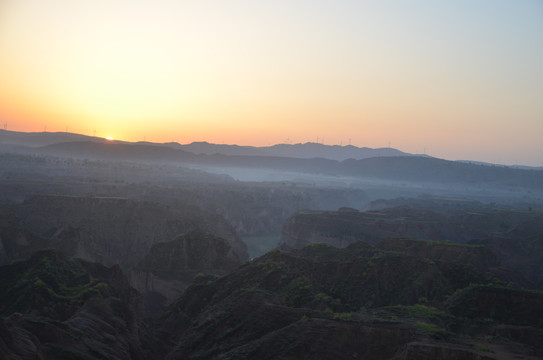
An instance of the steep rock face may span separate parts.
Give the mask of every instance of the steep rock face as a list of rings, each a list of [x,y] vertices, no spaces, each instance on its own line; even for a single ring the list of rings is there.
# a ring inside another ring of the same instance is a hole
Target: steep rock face
[[[126,278],[118,266],[108,268],[101,265],[80,260],[68,259],[58,252],[53,250],[39,251],[28,260],[0,267],[0,316],[5,317],[0,323],[0,330],[3,334],[0,344],[0,358],[74,359],[79,358],[141,359],[145,357],[140,338],[148,335],[138,319],[141,306],[141,299],[137,292],[130,287]]]
[[[136,268],[147,269],[155,273],[167,276],[179,277],[183,276],[186,272],[201,271],[205,272],[212,271],[222,275],[240,265],[240,258],[233,250],[229,243],[224,239],[202,231],[195,230],[179,236],[174,241],[158,243],[154,245],[149,252],[140,262]]]
[[[72,197],[55,196],[34,196],[18,206],[11,208],[20,221],[20,226],[35,237],[46,239],[42,244],[32,243],[32,248],[54,247],[60,249],[70,256],[76,256],[107,265],[118,264],[129,267],[134,265],[144,257],[153,244],[173,238],[179,234],[197,228],[201,228],[227,239],[238,256],[242,259],[248,258],[245,246],[221,218],[204,212],[195,207],[189,206],[173,207],[157,203],[116,198]],[[16,251],[7,258],[15,259]]]
[[[358,208],[364,205],[367,201],[367,195],[363,190],[349,189],[321,188],[291,183],[275,184],[244,183],[242,184],[230,184],[219,187],[195,188],[190,191],[186,189],[172,189],[173,195],[193,204],[197,204],[203,209],[220,215],[231,225],[240,236],[254,236],[280,232],[285,220],[301,209],[317,209],[328,210],[347,205]],[[158,199],[164,197],[165,193],[152,192],[151,197]],[[160,201],[168,201],[167,198]]]
[[[520,231],[514,231],[521,226],[525,231],[531,231],[531,235],[543,232],[543,214],[537,213],[512,211],[482,210],[478,207],[473,210],[468,209],[443,212],[402,206],[403,207],[389,208],[378,211],[357,212],[333,211],[300,211],[286,221],[282,231],[281,247],[299,249],[311,243],[323,242],[341,248],[359,240],[372,244],[386,238],[411,238],[448,241],[463,243],[478,239],[482,239],[498,235],[504,238],[514,238],[519,236]],[[522,227],[526,222],[533,225]]]
[[[475,244],[482,244],[495,254],[503,266],[516,270],[531,282],[525,286],[539,289],[543,288],[543,252],[543,218],[536,224],[523,224],[518,227],[522,229],[519,235],[516,231],[507,234],[507,237],[503,237],[494,236],[489,238],[472,241]],[[536,225],[535,229],[532,225]],[[524,226],[527,225],[528,229]]]
[[[300,249],[311,243],[324,243],[339,247],[345,247],[359,240],[375,245],[379,240],[390,237],[406,237],[437,240],[445,238],[444,233],[449,226],[444,222],[442,217],[434,213],[425,211],[398,213],[389,211],[375,212],[316,211],[301,211],[288,219],[283,228],[280,247]]]
[[[173,241],[155,244],[147,254],[130,273],[130,280],[133,287],[148,295],[148,299],[154,303],[149,303],[149,307],[157,307],[161,301],[152,294],[165,298],[163,305],[171,304],[190,284],[198,273],[202,273],[222,275],[226,274],[239,266],[241,262],[239,257],[226,240],[202,231],[195,230],[183,235],[179,236]]]
[[[47,240],[31,233],[22,224],[22,220],[15,216],[13,207],[9,206],[4,207],[0,207],[0,265],[9,264],[10,261],[14,259],[22,259],[30,257],[34,252],[40,249],[43,245],[47,243]]]
[[[478,285],[479,286],[472,286],[457,294],[448,301],[448,305],[451,312],[455,315],[482,320],[489,319],[513,325],[524,326],[530,326],[543,328],[543,295],[539,292],[529,292],[506,288],[494,287]]]
[[[535,328],[528,326],[500,325],[501,326],[496,326],[495,331],[496,336],[508,339],[517,343],[522,343],[530,345],[536,351],[532,351],[533,355],[534,355],[540,359],[543,358],[543,348],[541,345],[541,339],[543,339],[543,328]]]

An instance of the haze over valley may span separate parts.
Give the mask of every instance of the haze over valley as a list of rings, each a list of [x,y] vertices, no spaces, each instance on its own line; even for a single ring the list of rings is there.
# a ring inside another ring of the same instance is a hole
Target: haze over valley
[[[528,340],[541,334],[540,312],[543,302],[543,169],[444,160],[394,150],[302,144],[260,148],[196,143],[187,145],[115,141],[67,133],[24,133],[1,130],[0,135],[0,249],[2,354],[18,360],[29,354],[53,359],[78,357],[130,359],[222,358],[275,359],[294,357],[330,358],[339,354],[363,354],[369,358],[407,359],[431,352],[444,359],[506,356],[530,359],[543,355],[540,342]],[[359,338],[381,345],[370,347]],[[219,327],[238,329],[224,333]],[[344,333],[342,340],[329,338]],[[290,346],[281,342],[287,336]]]
[[[543,79],[543,2],[536,0],[273,1],[65,0],[1,0],[0,5],[0,359],[13,360],[187,360],[367,359],[372,360],[528,360],[543,359]]]

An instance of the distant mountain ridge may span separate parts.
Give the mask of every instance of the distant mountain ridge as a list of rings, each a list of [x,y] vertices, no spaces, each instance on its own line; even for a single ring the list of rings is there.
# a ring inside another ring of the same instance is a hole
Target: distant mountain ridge
[[[189,144],[180,144],[176,142],[156,143],[146,141],[132,142],[117,140],[109,140],[99,137],[66,132],[21,132],[4,130],[0,129],[0,151],[6,151],[28,152],[29,149],[59,144],[80,142],[104,144],[117,144],[136,145],[143,150],[147,147],[156,149],[151,150],[157,156],[160,151],[155,148],[167,148],[183,151],[185,157],[195,155],[220,155],[238,157],[275,157],[299,159],[322,159],[333,160],[341,162],[345,160],[360,160],[384,157],[405,157],[434,158],[425,154],[415,154],[407,153],[391,147],[380,148],[358,147],[351,145],[328,145],[312,142],[292,144],[279,144],[261,147],[210,143],[205,141],[193,142]],[[488,166],[505,166],[473,160],[459,160],[454,162]],[[527,170],[543,170],[543,166],[539,167],[516,165],[506,167]],[[154,157],[145,154],[144,157]],[[93,147],[87,143],[86,147]],[[64,146],[57,145],[58,149]],[[175,153],[170,152],[170,156]]]
[[[141,146],[158,146],[187,151],[196,154],[213,155],[217,154],[233,156],[260,156],[283,157],[311,159],[312,158],[322,158],[340,161],[348,159],[361,159],[384,156],[417,156],[392,148],[378,148],[374,149],[366,147],[361,148],[351,145],[342,146],[336,145],[328,145],[317,143],[278,144],[264,147],[217,144],[205,142],[194,142],[184,145],[175,142],[163,143],[155,143],[143,141],[134,143],[116,140],[110,141],[100,137],[90,136],[65,132],[36,132],[30,133],[1,130],[0,135],[0,145],[9,146],[40,147],[63,143],[80,142],[113,143],[131,144]]]
[[[504,189],[522,188],[539,191],[543,191],[543,171],[532,169],[521,169],[504,166],[484,165],[419,156],[383,156],[360,159],[348,159],[341,161],[319,157],[305,158],[255,155],[195,154],[186,150],[182,145],[142,143],[130,143],[115,141],[90,141],[63,142],[39,147],[22,147],[16,144],[10,146],[0,140],[0,151],[12,151],[41,156],[45,155],[89,159],[162,163],[175,163],[193,166],[220,169],[238,169],[265,170],[275,172],[287,172],[314,175],[363,179],[386,180],[397,182],[416,182],[428,184],[460,184],[464,187],[484,189],[490,187]],[[320,144],[312,145],[325,146]]]
[[[85,141],[104,142],[109,141],[104,138],[73,133],[65,132],[20,132],[4,130],[0,130],[0,144],[5,146],[6,145],[37,147],[45,146],[57,143],[81,141]]]
[[[374,149],[366,147],[361,148],[351,145],[344,146],[336,145],[328,145],[312,142],[292,144],[280,144],[264,147],[213,144],[205,142],[194,142],[187,145],[179,145],[181,149],[192,152],[196,154],[205,154],[207,155],[218,154],[238,156],[265,156],[284,157],[309,159],[314,158],[323,158],[333,160],[342,161],[348,159],[361,159],[384,156],[415,156],[412,154],[407,153],[391,148],[378,148]]]

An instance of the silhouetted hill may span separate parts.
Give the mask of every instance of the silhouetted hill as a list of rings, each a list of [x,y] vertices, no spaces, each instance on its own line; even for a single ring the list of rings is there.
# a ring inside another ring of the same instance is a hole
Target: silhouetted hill
[[[144,141],[140,141],[132,144],[156,147],[163,147],[186,151],[196,154],[212,155],[217,154],[235,156],[270,156],[300,158],[323,158],[335,160],[358,159],[379,156],[411,156],[411,155],[392,148],[371,149],[366,147],[360,148],[350,145],[345,146],[333,145],[327,145],[316,143],[280,144],[262,147],[216,144],[205,142],[195,142],[184,145],[174,142],[161,144]],[[40,147],[59,143],[76,142],[83,142],[112,143],[104,138],[65,132],[37,132],[29,133],[0,130],[0,145],[12,145],[28,147]],[[128,144],[129,142],[115,140],[113,143],[123,143]]]
[[[173,162],[203,166],[252,168],[325,175],[331,176],[387,180],[399,182],[413,182],[427,184],[460,184],[482,188],[493,187],[512,189],[520,188],[543,191],[543,171],[512,168],[504,166],[485,166],[426,157],[404,156],[397,157],[391,156],[376,157],[359,160],[352,159],[340,161],[318,158],[307,159],[267,156],[231,156],[218,154],[208,155],[197,155],[181,150],[177,150],[162,146],[114,143],[74,142],[50,145],[39,148],[40,153],[49,155],[112,160],[151,161]]]
[[[175,144],[125,143],[99,140],[56,143],[40,147],[11,149],[11,151],[20,151],[33,154],[91,159],[123,161],[158,162],[215,168],[215,170],[234,173],[236,168],[251,170],[267,170],[279,173],[295,173],[332,177],[341,182],[342,177],[348,179],[385,180],[397,183],[422,184],[445,187],[452,185],[464,191],[482,191],[489,189],[512,191],[519,189],[543,192],[543,171],[451,161],[428,157],[414,156],[398,156],[394,149],[384,149],[370,150],[351,147],[338,147],[315,144],[278,145],[269,149],[284,149],[280,151],[268,151],[264,148],[258,148],[200,143],[193,143],[193,151],[209,150],[199,155],[183,150],[187,146]],[[328,156],[325,154],[332,149],[337,152],[358,152],[363,159],[349,159],[340,161],[312,155]],[[224,147],[231,150],[222,152],[239,155],[227,155],[216,152]],[[295,154],[311,154],[311,158]],[[291,157],[271,155],[266,154],[283,154]],[[63,133],[62,137],[71,136]]]
[[[263,147],[228,145],[212,144],[205,142],[194,142],[187,145],[181,145],[182,149],[198,154],[204,154],[208,155],[217,154],[239,156],[259,156],[282,157],[311,159],[314,158],[321,158],[340,161],[348,159],[361,159],[382,156],[413,156],[412,154],[408,154],[392,148],[383,148],[373,149],[365,147],[361,148],[351,145],[344,146],[336,145],[326,145],[318,143],[278,144],[271,146]]]
[[[103,138],[96,137],[66,132],[18,132],[14,131],[0,130],[0,145],[14,145],[30,147],[39,147],[58,143],[67,142],[87,141],[106,142],[107,140]]]
[[[206,142],[193,142],[186,145],[179,145],[183,150],[191,152],[195,154],[201,154],[210,155],[215,154],[243,156],[266,156],[267,154],[262,148],[251,146],[228,145],[220,144],[214,144]]]
[[[263,149],[268,155],[301,158],[323,158],[341,161],[348,159],[360,159],[384,156],[414,156],[393,148],[376,148],[374,149],[366,147],[361,148],[351,145],[342,146],[338,145],[326,145],[318,143],[308,143],[292,145],[286,144],[279,144],[264,148]]]
[[[477,185],[487,184],[488,186],[519,187],[526,187],[543,190],[543,172],[536,170],[528,170],[499,166],[490,166],[444,160],[435,158],[411,157],[381,157],[361,160],[347,160],[342,163],[342,174],[353,176],[363,176],[386,179],[394,179],[402,181],[413,181],[443,183],[459,183]]]
[[[176,150],[168,147],[162,146],[140,144],[122,143],[113,141],[103,142],[86,141],[84,142],[66,142],[53,144],[38,148],[41,153],[55,156],[72,157],[95,159],[120,160],[141,161],[185,161],[190,160],[196,157],[194,154],[180,150]]]
[[[217,144],[205,142],[195,142],[183,145],[176,142],[160,143],[141,141],[132,143],[118,140],[109,141],[104,138],[64,132],[34,132],[30,133],[0,130],[0,147],[9,145],[14,146],[36,148],[60,143],[79,142],[90,142],[112,144],[129,144],[143,146],[166,148],[177,150],[183,150],[194,154],[213,155],[272,157],[281,157],[307,159],[318,158],[341,161],[346,160],[358,160],[383,157],[402,157],[429,158],[429,156],[418,154],[409,154],[393,148],[378,148],[358,147],[351,145],[326,145],[312,142],[292,144],[278,144],[264,147]],[[474,160],[460,160],[456,162],[490,167],[501,166]],[[526,169],[543,169],[542,167],[534,167],[515,165],[509,168]]]

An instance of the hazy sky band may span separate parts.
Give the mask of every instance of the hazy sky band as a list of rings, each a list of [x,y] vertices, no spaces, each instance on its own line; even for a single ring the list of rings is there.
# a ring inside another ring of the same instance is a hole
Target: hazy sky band
[[[0,2],[0,119],[12,130],[42,131],[47,124],[47,131],[69,131],[134,140],[191,142],[196,140],[258,145],[289,142],[323,141],[328,144],[352,143],[360,146],[381,147],[390,145],[412,153],[426,148],[431,155],[454,159],[466,158],[507,163],[543,164],[543,31],[543,1],[514,1],[165,1],[5,0]]]

